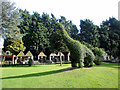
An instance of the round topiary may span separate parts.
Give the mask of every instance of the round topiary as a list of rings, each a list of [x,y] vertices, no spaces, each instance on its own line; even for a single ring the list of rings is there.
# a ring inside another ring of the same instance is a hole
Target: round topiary
[[[59,26],[58,29],[60,30],[60,34],[61,33],[64,40],[66,44],[70,51],[71,57],[70,55],[72,67],[77,67],[77,63],[78,63],[78,67],[81,68],[83,64],[83,62],[86,63],[90,63],[88,64],[84,64],[87,66],[93,66],[93,61],[95,57],[92,51],[86,47],[86,46],[82,44],[78,41],[71,38],[68,34],[64,28],[64,26],[60,23],[57,25]],[[87,61],[83,59],[85,58],[86,56],[88,61],[86,62]]]

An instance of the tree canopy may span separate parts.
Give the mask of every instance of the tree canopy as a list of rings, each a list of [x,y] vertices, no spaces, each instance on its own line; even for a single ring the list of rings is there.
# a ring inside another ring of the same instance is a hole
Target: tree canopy
[[[0,14],[0,36],[1,36],[5,39],[5,43],[4,46],[5,46],[4,50],[10,50],[14,53],[22,51],[24,51],[24,46],[26,47],[26,51],[31,50],[39,54],[39,52],[44,51],[47,56],[52,52],[59,52],[57,51],[69,52],[69,50],[60,33],[58,27],[59,27],[58,23],[62,23],[63,26],[67,32],[69,36],[73,39],[78,40],[82,43],[86,43],[90,44],[87,46],[91,48],[94,47],[103,48],[108,54],[108,55],[116,57],[120,57],[119,52],[120,54],[120,21],[113,17],[111,17],[107,20],[103,21],[102,22],[100,26],[95,25],[90,19],[80,20],[80,30],[78,30],[77,26],[74,24],[73,24],[72,20],[67,20],[66,17],[62,16],[59,17],[61,18],[56,18],[54,14],[52,12],[51,15],[50,15],[46,13],[39,14],[38,12],[33,12],[33,14],[30,14],[29,11],[20,9],[17,9],[14,5],[14,3],[6,2],[2,2],[1,7],[2,7],[2,11]]]
[[[18,9],[13,5],[15,4],[7,1],[3,2],[1,4],[1,10],[2,8],[0,15],[0,36],[2,36],[4,38],[18,39],[23,36],[20,34],[18,36],[17,32],[19,31],[19,28],[17,27],[22,20],[20,17],[20,13]]]
[[[8,50],[15,54],[16,53],[21,52],[19,51],[24,51],[24,47],[23,45],[22,38],[23,34],[21,34],[19,29],[18,26],[22,20],[20,17],[21,13],[19,11],[14,5],[15,4],[8,1],[3,1],[5,2],[2,2],[0,6],[1,6],[1,12],[3,13],[0,13],[0,36],[5,39],[4,42],[4,50],[6,51]]]

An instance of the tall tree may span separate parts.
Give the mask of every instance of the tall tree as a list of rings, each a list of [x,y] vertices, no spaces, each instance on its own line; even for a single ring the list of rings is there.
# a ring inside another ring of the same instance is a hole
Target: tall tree
[[[24,10],[20,10],[20,12],[22,12],[21,18],[23,19],[23,20],[18,27],[20,28],[20,32],[23,34],[27,34],[23,37],[24,46],[25,44],[26,49],[28,49],[32,48],[33,44],[33,42],[32,37],[30,33],[32,33],[32,28],[34,27],[30,26],[32,23],[32,18],[28,11],[26,10],[22,11]]]
[[[15,4],[8,1],[5,2],[2,2],[1,5],[2,11],[1,9],[0,18],[0,35],[4,38],[18,39],[23,35],[19,34],[20,35],[16,34],[16,31],[19,31],[18,27],[17,27],[20,23],[21,22],[19,10],[17,9],[16,8],[14,5]]]
[[[22,36],[24,35],[20,34],[20,31],[18,27],[17,27],[20,23],[22,20],[21,18],[20,20],[20,16],[21,14],[18,9],[15,9],[17,8],[13,5],[15,4],[8,1],[5,2],[2,2],[1,5],[2,11],[1,9],[2,13],[0,13],[0,21],[1,19],[0,24],[0,35],[5,39],[4,44],[4,51],[9,50],[13,53],[15,54],[19,52],[20,51],[24,51],[24,45],[23,47]]]
[[[78,37],[78,32],[79,32],[76,25],[72,24],[71,29],[70,27],[71,34],[71,38],[76,39],[77,41]]]
[[[79,38],[80,41],[84,41],[94,46],[95,47],[99,47],[99,40],[98,27],[97,26],[93,24],[93,22],[88,19],[84,20],[80,20],[80,29],[81,27],[80,31]]]
[[[55,15],[51,13],[51,27],[53,30],[54,33],[57,28],[58,20],[58,19],[55,18],[57,17],[53,16]],[[52,32],[52,34],[53,34],[53,33]]]
[[[108,29],[109,28],[106,24],[105,26],[101,26],[99,32],[100,36],[99,41],[100,39],[100,48],[104,48],[107,53],[111,52],[110,51],[109,49],[110,47],[110,43]]]
[[[99,40],[102,41],[107,42],[107,43],[104,47],[101,42],[101,47],[104,48],[105,48],[105,49],[110,56],[114,56],[115,57],[119,56],[119,52],[120,40],[120,21],[119,21],[113,17],[112,18],[108,18],[110,19],[102,22],[100,32],[102,31],[103,32],[107,33],[107,35],[104,34],[105,37],[103,39],[105,40]],[[102,27],[108,27],[106,29]],[[104,37],[102,36],[102,34],[100,38]]]
[[[72,35],[69,33],[71,33],[70,29],[72,25],[72,21],[67,20],[64,16],[61,16],[61,19],[60,17],[59,22],[63,24],[64,27],[70,36]]]
[[[25,44],[26,48],[26,50],[32,50],[34,54],[37,53],[35,54],[39,54],[39,52],[43,51],[45,52],[47,48],[51,47],[50,46],[50,42],[49,38],[50,40],[51,31],[50,31],[51,29],[48,23],[47,21],[48,17],[47,19],[46,15],[40,16],[41,15],[37,12],[34,12],[33,15],[30,15],[28,11],[27,10],[23,10],[25,11],[22,11],[22,18],[24,19],[23,23],[22,21],[19,27],[20,28],[22,33],[26,33],[26,36],[23,37],[23,40]],[[48,26],[49,26],[48,28],[47,26]]]

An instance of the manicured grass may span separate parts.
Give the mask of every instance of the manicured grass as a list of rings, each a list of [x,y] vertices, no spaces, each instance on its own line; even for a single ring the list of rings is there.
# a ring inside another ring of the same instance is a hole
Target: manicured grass
[[[107,63],[109,64],[104,63],[103,64],[99,66],[95,66],[91,68],[86,68],[70,70],[67,71],[66,69],[71,67],[71,65],[69,64],[64,64],[63,66],[55,65],[41,65],[29,67],[3,67],[2,70],[2,88],[118,88],[118,64],[116,63]]]

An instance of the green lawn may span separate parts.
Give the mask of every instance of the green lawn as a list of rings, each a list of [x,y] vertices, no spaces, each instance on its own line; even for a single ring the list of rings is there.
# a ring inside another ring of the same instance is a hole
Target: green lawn
[[[67,71],[66,69],[71,67],[70,64],[64,64],[63,66],[55,65],[41,65],[29,67],[3,67],[2,70],[2,88],[118,88],[118,64],[116,63],[107,63],[109,64],[104,63],[103,64],[99,66],[95,66],[91,68],[86,68],[70,70]]]

